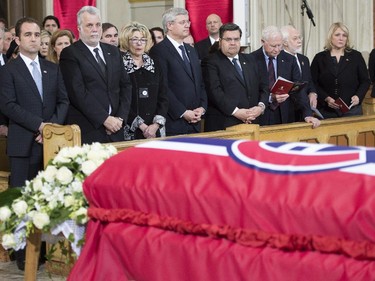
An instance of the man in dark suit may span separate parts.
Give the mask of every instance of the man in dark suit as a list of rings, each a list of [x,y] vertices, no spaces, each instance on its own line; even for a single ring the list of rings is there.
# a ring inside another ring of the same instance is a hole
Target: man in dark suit
[[[217,41],[219,40],[219,29],[222,25],[221,17],[216,14],[211,14],[207,17],[206,22],[206,28],[209,34],[210,35],[206,38],[197,42],[196,42],[194,46],[198,53],[199,59],[202,60],[209,54],[209,50],[212,45]]]
[[[0,105],[1,110],[9,119],[9,127],[8,136],[7,153],[10,158],[11,170],[10,184],[12,187],[23,186],[26,179],[32,179],[42,167],[42,129],[46,123],[54,123],[63,124],[65,119],[69,103],[62,77],[57,65],[52,63],[38,58],[38,53],[40,46],[40,28],[38,24],[34,19],[28,18],[21,18],[16,25],[16,40],[20,50],[20,54],[18,57],[1,68]],[[34,75],[39,75],[42,84],[38,90],[38,83],[33,80]],[[30,65],[35,62],[35,66]]]
[[[0,113],[0,136],[7,136],[8,130],[8,126],[7,128],[8,122],[8,120],[6,116],[2,114],[1,110]],[[0,50],[4,49],[3,48],[4,40],[4,29],[0,28]],[[0,54],[0,66],[4,66],[7,61],[7,60],[6,56],[1,53]]]
[[[32,18],[21,18],[16,24],[16,39],[20,52],[19,56],[2,67],[0,71],[0,109],[9,119],[9,127],[7,145],[7,154],[10,160],[10,187],[20,187],[25,185],[25,181],[33,179],[43,167],[42,130],[46,123],[53,123],[64,124],[69,102],[62,77],[57,65],[51,62],[39,59],[38,54],[41,42],[39,24]],[[24,269],[24,250],[15,252],[18,269]]]
[[[166,132],[168,136],[181,134],[198,133],[201,129],[201,119],[206,110],[207,104],[207,99],[201,72],[201,69],[198,57],[194,49],[189,45],[183,43],[183,39],[189,35],[189,31],[190,23],[188,13],[185,9],[179,8],[171,8],[164,13],[162,21],[164,30],[166,31],[166,38],[151,49],[150,54],[153,59],[159,63],[163,71],[165,82],[168,86],[167,93],[168,93],[169,105],[166,124]]]
[[[280,29],[274,26],[267,26],[262,32],[262,47],[259,49],[251,53],[256,60],[263,77],[267,82],[270,90],[276,78],[280,76],[291,81],[301,81],[301,74],[295,58],[282,50],[282,45],[283,41]],[[289,94],[270,94],[269,101],[264,114],[260,121],[260,125],[266,125],[281,124],[295,122],[296,108],[301,109],[303,118],[306,122],[311,123],[314,128],[320,125],[320,121],[312,116],[312,112],[306,94],[299,92],[290,97]]]
[[[302,38],[300,33],[297,29],[290,25],[286,25],[288,26],[284,26],[280,29],[282,33],[283,37],[283,47],[285,52],[295,57],[301,73],[302,81],[305,81],[309,83],[304,87],[304,92],[308,95],[310,106],[316,108],[317,104],[317,95],[314,83],[313,84],[310,68],[310,63],[308,58],[302,54],[302,42],[303,38]]]
[[[129,77],[125,70],[119,49],[114,46],[99,42],[102,34],[102,30],[99,10],[91,6],[85,6],[77,13],[79,35],[80,40],[63,50],[60,57],[60,67],[69,96],[70,104],[67,119],[67,124],[78,124],[81,130],[82,142],[86,143],[99,142],[104,143],[124,140],[123,127],[126,123],[129,111],[131,100],[131,85]]]
[[[263,112],[268,101],[269,94],[267,89],[268,85],[261,78],[256,62],[250,55],[240,53],[240,43],[242,32],[238,25],[231,23],[227,23],[220,27],[220,37],[219,41],[220,49],[211,55],[205,58],[202,62],[203,75],[205,82],[208,99],[208,107],[205,119],[205,131],[211,131],[222,130],[230,126],[243,123],[258,123],[258,118]]]

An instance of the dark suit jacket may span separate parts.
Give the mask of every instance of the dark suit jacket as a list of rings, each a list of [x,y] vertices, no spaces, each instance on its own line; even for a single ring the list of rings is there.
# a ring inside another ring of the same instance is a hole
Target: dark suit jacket
[[[180,55],[173,45],[167,37],[164,40],[154,46],[150,51],[150,56],[161,66],[165,81],[168,86],[167,93],[169,101],[169,106],[166,124],[166,131],[167,135],[187,134],[187,133],[200,132],[200,122],[195,124],[190,124],[183,118],[181,118],[182,114],[187,110],[191,110],[202,107],[206,110],[207,108],[207,98],[202,77],[201,68],[197,54],[193,47],[187,44],[184,44],[190,61],[193,77],[190,76],[186,70],[184,63]]]
[[[302,81],[306,81],[309,83],[305,86],[305,90],[307,94],[314,92],[316,93],[316,89],[311,75],[310,64],[308,57],[301,54],[297,54],[298,59],[301,67],[302,77]]]
[[[346,52],[338,64],[337,72],[336,72],[332,58],[329,51],[324,51],[316,54],[312,62],[311,68],[311,72],[320,103],[320,107],[329,112],[334,112],[334,110],[328,107],[324,99],[329,96],[334,99],[341,97],[350,106],[352,95],[358,95],[361,104],[370,85],[369,76],[365,62],[360,52],[353,50],[350,52]]]
[[[227,127],[242,123],[242,121],[231,115],[236,107],[241,108],[249,108],[257,106],[260,101],[268,105],[268,85],[262,81],[258,67],[253,57],[247,54],[239,54],[239,59],[245,80],[242,79],[229,59],[219,50],[205,58],[202,62],[203,75],[206,87],[206,91],[208,96],[208,107],[205,119],[205,131],[223,130]],[[257,120],[253,123],[258,123]]]
[[[369,71],[370,77],[371,83],[372,81],[373,86],[371,94],[371,97],[375,98],[375,85],[374,87],[375,81],[375,49],[373,49],[370,54],[368,64]]]
[[[197,51],[199,59],[202,60],[207,56],[208,56],[209,52],[209,48],[211,47],[211,42],[209,37],[206,38],[199,41],[194,44],[194,47]]]
[[[81,130],[83,143],[120,141],[124,140],[123,129],[114,134],[107,135],[103,123],[109,115],[122,118],[125,126],[128,117],[131,100],[131,85],[129,77],[125,70],[120,52],[117,48],[108,44],[100,43],[107,67],[107,77],[104,77],[94,56],[83,42],[80,40],[62,51],[60,59],[60,66],[64,79],[65,84],[69,95],[70,103],[67,119],[67,124],[78,124]],[[111,105],[111,113],[108,112]]]
[[[275,112],[267,105],[265,112],[260,121],[260,125],[270,125],[275,124],[271,120],[272,115],[280,109],[281,119],[281,123],[290,123],[296,121],[295,116],[295,112],[297,108],[301,109],[303,117],[312,116],[312,113],[310,108],[308,99],[306,93],[301,91],[292,95],[283,103],[279,104],[279,108]],[[301,74],[297,63],[295,57],[283,51],[281,51],[277,58],[277,75],[291,81],[301,81]],[[268,74],[266,62],[263,51],[262,47],[250,54],[254,57],[257,62],[260,71],[263,78],[267,81],[266,83],[268,84]]]
[[[0,106],[1,110],[9,119],[7,150],[8,157],[26,157],[30,156],[30,151],[39,127],[42,122],[49,122],[63,124],[67,113],[69,102],[61,74],[57,65],[48,61],[39,59],[42,74],[43,90],[43,102],[32,76],[23,59],[19,56],[14,60],[7,63],[0,71]]]
[[[0,125],[8,125],[9,120],[8,119],[1,111],[1,108],[0,111]],[[5,63],[7,62],[7,60],[6,56],[5,56],[1,54],[0,55],[2,55]]]

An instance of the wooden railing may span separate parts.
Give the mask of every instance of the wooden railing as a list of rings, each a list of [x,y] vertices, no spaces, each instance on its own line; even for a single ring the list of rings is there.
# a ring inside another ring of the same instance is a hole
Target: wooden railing
[[[182,135],[178,137],[201,137],[231,139],[244,139],[261,141],[266,140],[292,142],[327,143],[338,145],[351,146],[364,146],[375,147],[375,115],[350,117],[323,120],[318,128],[312,129],[310,124],[301,122],[282,125],[264,126],[245,124],[230,127],[225,130],[207,133],[203,133],[188,135]],[[132,141],[111,143],[120,151],[144,142],[149,140],[138,140]]]

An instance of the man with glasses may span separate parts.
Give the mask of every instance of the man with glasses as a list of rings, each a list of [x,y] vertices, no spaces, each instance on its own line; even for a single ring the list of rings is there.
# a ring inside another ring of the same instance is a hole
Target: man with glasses
[[[228,23],[220,26],[219,50],[207,57],[202,62],[203,75],[205,82],[208,99],[208,108],[205,120],[205,131],[210,131],[223,130],[227,127],[243,123],[259,123],[259,117],[265,109],[265,104],[268,104],[268,93],[267,84],[262,80],[256,63],[253,57],[248,54],[240,53],[242,32],[239,26],[233,23]]]
[[[200,41],[195,44],[195,49],[197,50],[199,58],[201,60],[206,57],[209,53],[210,48],[215,42],[219,40],[219,29],[222,25],[222,21],[220,17],[216,14],[211,14],[207,17],[206,22],[206,28],[209,34],[210,35],[206,38]]]
[[[169,102],[169,106],[166,123],[166,134],[170,136],[174,135],[196,133],[201,132],[201,120],[205,112],[207,105],[207,99],[201,72],[199,60],[196,51],[189,44],[183,43],[184,38],[190,34],[190,24],[188,12],[182,8],[171,8],[163,14],[162,22],[166,35],[165,39],[153,47],[150,52],[150,56],[161,66],[168,87],[167,91]]]
[[[123,128],[126,123],[129,111],[131,98],[131,85],[129,77],[125,70],[119,49],[115,46],[99,42],[102,34],[102,29],[99,11],[97,8],[90,6],[84,6],[77,14],[77,21],[80,40],[63,50],[60,56],[60,66],[71,103],[69,109],[67,120],[67,124],[79,124],[81,131],[82,143],[103,142],[112,142],[124,140]]]
[[[251,53],[256,60],[263,78],[268,85],[268,89],[272,88],[273,84],[280,75],[282,78],[295,82],[302,80],[301,74],[296,59],[291,55],[282,50],[283,46],[283,39],[282,34],[279,28],[275,26],[267,26],[262,32],[262,40],[261,38],[262,47]],[[268,103],[265,112],[260,121],[260,125],[269,125],[290,123],[296,121],[296,111],[297,109],[302,111],[302,118],[307,122],[312,124],[313,129],[321,124],[318,119],[312,117],[312,113],[307,96],[303,91],[295,93],[291,96],[288,94],[270,94]]]

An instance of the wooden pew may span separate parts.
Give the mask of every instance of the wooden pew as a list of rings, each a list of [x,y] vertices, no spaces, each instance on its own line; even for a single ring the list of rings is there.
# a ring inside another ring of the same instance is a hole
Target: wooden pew
[[[68,125],[64,126],[55,124],[47,124],[43,130],[43,139],[44,143],[43,147],[44,161],[44,166],[46,167],[50,159],[54,158],[61,148],[66,146],[70,146],[81,145],[81,139],[80,130],[77,125]],[[34,232],[31,234],[27,240],[26,253],[26,257],[24,279],[26,281],[36,281],[38,264],[40,253],[41,242],[41,238],[42,232],[34,228]]]
[[[302,122],[287,124],[267,126],[262,126],[250,124],[242,124],[227,128],[226,130],[213,132],[188,135],[190,137],[202,137],[232,139],[245,139],[262,141],[267,140],[293,142],[326,143],[337,145],[352,146],[362,146],[375,147],[375,113],[374,115],[338,118],[323,120],[320,127],[312,129],[310,124]],[[136,140],[134,141],[121,142],[111,143],[120,151],[144,142],[149,140]],[[179,137],[186,137],[186,135]]]

